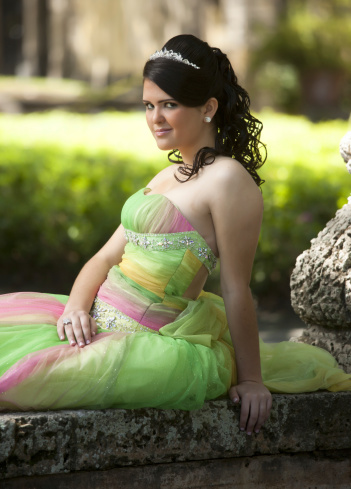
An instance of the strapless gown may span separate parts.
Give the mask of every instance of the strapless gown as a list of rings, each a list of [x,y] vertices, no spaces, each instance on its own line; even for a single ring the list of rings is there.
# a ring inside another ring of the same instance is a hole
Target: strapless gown
[[[205,401],[227,395],[229,387],[236,382],[235,353],[230,339],[223,300],[214,294],[202,291],[195,300],[187,297],[185,293],[202,266],[211,274],[216,265],[216,257],[204,239],[192,226],[173,203],[161,194],[149,194],[146,188],[138,191],[128,199],[123,208],[121,219],[128,242],[120,264],[111,268],[105,281],[99,289],[91,310],[100,329],[91,344],[82,348],[70,346],[67,341],[59,341],[56,330],[56,322],[63,312],[67,296],[36,293],[17,293],[0,296],[0,410],[35,410],[77,408],[93,409],[154,407],[190,410],[200,408]],[[339,369],[333,357],[324,350],[309,345],[286,342],[265,345],[261,340],[260,347],[262,372],[265,385],[273,392],[294,393],[327,389],[332,391],[351,390],[351,376]]]

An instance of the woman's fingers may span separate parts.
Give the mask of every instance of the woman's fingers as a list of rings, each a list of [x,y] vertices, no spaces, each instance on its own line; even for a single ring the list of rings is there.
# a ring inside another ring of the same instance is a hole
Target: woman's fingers
[[[239,396],[238,390],[236,386],[232,386],[229,391],[229,395],[233,403],[236,404],[241,401],[241,405],[239,425],[241,431],[247,431],[249,435],[249,428],[248,421],[251,414],[251,402],[248,396],[244,392],[241,398],[240,394]]]
[[[269,417],[272,404],[272,400],[271,397],[268,398],[264,397],[260,399],[255,399],[251,400],[249,411],[249,417],[247,422],[246,429],[247,433],[250,434],[254,431],[256,434],[259,433],[262,427]]]
[[[64,324],[64,328],[66,335],[67,339],[72,347],[76,345],[75,335],[74,337],[73,327],[72,323],[66,323],[68,324]]]
[[[236,386],[232,386],[229,391],[229,397],[231,398],[232,402],[236,404],[239,403],[240,399],[239,395],[235,387]]]
[[[89,315],[84,315],[84,316],[80,318],[81,326],[80,332],[81,330],[83,334],[84,335],[79,338],[82,343],[83,341],[82,345],[78,342],[79,346],[87,345],[91,343],[91,326],[90,319],[91,319]],[[77,339],[78,340],[78,336]]]
[[[265,422],[268,419],[269,415],[268,405],[266,399],[262,399],[259,405],[258,417],[256,422],[254,426],[254,429],[255,433],[258,433]]]
[[[264,422],[268,419],[272,405],[272,397],[268,390],[261,384],[253,382],[243,382],[230,388],[229,395],[233,402],[236,403],[241,399],[241,408],[239,425],[241,431],[246,430],[247,434],[251,435],[253,431],[258,434]]]
[[[91,343],[93,337],[97,332],[97,326],[95,320],[87,313],[85,311],[79,312],[73,311],[68,316],[64,316],[59,319],[57,326],[58,335],[61,340],[65,340],[65,334],[71,346],[78,344],[79,347],[83,347]]]
[[[60,317],[57,323],[57,331],[59,338],[62,342],[65,338],[67,335],[67,339],[73,347],[76,343],[73,332],[72,326],[72,322],[69,318],[65,317],[66,318]]]
[[[240,421],[240,430],[246,430],[247,434],[251,435],[256,425],[259,418],[260,409],[260,405],[257,399],[250,399],[246,395],[245,398],[242,402],[242,407]]]
[[[84,332],[84,327],[86,330],[86,325],[83,326],[82,321],[83,323],[83,319],[79,318],[74,318],[72,322],[73,326],[73,332],[77,343],[79,347],[84,347],[85,345],[85,340],[83,330]]]
[[[65,339],[65,332],[63,323],[62,319],[60,319],[57,324],[57,331],[59,338],[61,341]]]

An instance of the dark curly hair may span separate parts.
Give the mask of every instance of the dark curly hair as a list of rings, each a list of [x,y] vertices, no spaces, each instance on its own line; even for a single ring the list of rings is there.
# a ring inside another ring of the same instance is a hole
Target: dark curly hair
[[[215,141],[215,148],[203,147],[195,155],[192,168],[182,166],[177,170],[188,177],[186,181],[198,172],[201,167],[213,163],[216,156],[221,155],[236,158],[248,171],[258,186],[264,182],[257,173],[257,169],[261,167],[266,159],[266,147],[260,140],[263,124],[249,112],[250,100],[248,94],[238,83],[235,73],[227,56],[219,48],[212,48],[205,42],[192,35],[178,35],[167,42],[162,49],[171,50],[201,68],[197,69],[190,65],[163,57],[159,57],[146,62],[142,76],[152,81],[173,98],[183,105],[190,107],[196,107],[204,105],[210,97],[215,97],[218,101],[218,109],[213,120],[217,128],[217,133]],[[183,163],[179,150],[175,149],[168,154],[169,162],[176,163]],[[262,155],[260,149],[264,150]]]

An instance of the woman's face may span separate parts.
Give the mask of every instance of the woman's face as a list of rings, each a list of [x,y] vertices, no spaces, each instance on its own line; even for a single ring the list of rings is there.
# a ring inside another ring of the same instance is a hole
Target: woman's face
[[[161,150],[168,150],[177,149],[183,154],[191,152],[194,154],[202,147],[208,145],[208,132],[207,128],[208,124],[204,123],[205,107],[187,107],[179,103],[166,93],[154,83],[146,78],[144,82],[143,98],[143,102],[146,108],[146,117],[148,125],[155,139],[158,146]]]

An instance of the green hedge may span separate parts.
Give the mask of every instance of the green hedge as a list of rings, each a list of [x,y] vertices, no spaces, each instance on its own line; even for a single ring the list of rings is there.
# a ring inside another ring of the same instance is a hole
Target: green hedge
[[[298,255],[310,246],[310,242],[333,216],[338,208],[345,204],[350,193],[351,179],[339,154],[339,143],[341,138],[348,130],[347,122],[337,120],[313,124],[303,117],[276,115],[266,111],[262,116],[264,123],[264,138],[267,142],[269,159],[262,168],[261,175],[267,182],[262,186],[265,205],[263,224],[253,275],[253,289],[259,296],[269,290],[269,293],[289,295],[289,278]]]
[[[17,288],[27,285],[40,289],[42,278],[45,290],[54,292],[56,283],[60,292],[67,292],[76,274],[83,264],[107,241],[119,224],[122,205],[131,193],[143,186],[153,172],[150,165],[141,166],[136,160],[125,157],[117,157],[105,152],[99,152],[93,156],[88,153],[75,150],[68,152],[53,148],[25,148],[6,146],[0,146],[0,203],[1,211],[0,228],[1,242],[0,246],[2,277],[1,287],[5,287],[4,276]]]
[[[0,285],[2,291],[35,289],[45,291],[67,293],[79,268],[110,236],[119,224],[122,205],[129,195],[146,184],[156,171],[167,163],[166,155],[158,151],[145,126],[144,117],[141,113],[125,114],[74,115],[57,112],[20,116],[0,116],[0,265],[2,271]],[[252,286],[254,293],[261,297],[268,294],[283,298],[289,295],[289,277],[297,256],[309,246],[309,242],[335,213],[336,209],[346,202],[351,181],[338,154],[339,140],[347,130],[347,123],[340,121],[313,124],[304,119],[265,112],[259,115],[265,124],[264,139],[267,143],[269,158],[261,173],[266,182],[262,187],[265,204],[264,222],[254,267]],[[210,290],[219,291],[218,270],[209,281]]]

